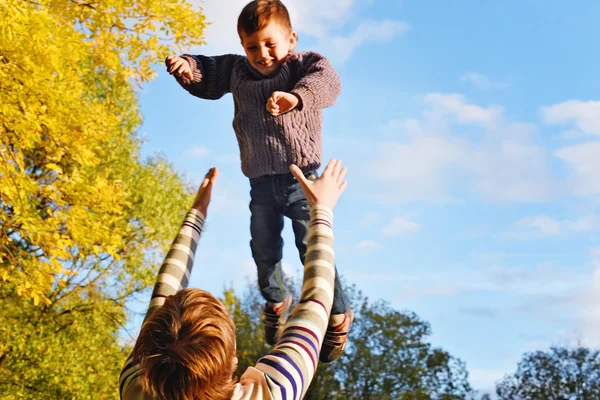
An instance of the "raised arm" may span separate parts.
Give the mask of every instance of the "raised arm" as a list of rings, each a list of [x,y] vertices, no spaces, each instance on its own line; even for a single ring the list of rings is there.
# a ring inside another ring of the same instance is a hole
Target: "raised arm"
[[[302,77],[297,83],[291,92],[299,98],[298,109],[307,108],[313,109],[316,108],[320,109],[332,106],[335,102],[341,91],[341,82],[339,76],[326,58],[317,53],[308,52],[303,54],[301,59],[302,67]]]
[[[211,57],[206,56],[185,54],[180,57],[172,56],[168,57],[165,61],[168,72],[174,75],[181,86],[191,94],[197,97],[205,99],[214,100],[218,99],[231,91],[230,87],[231,77],[236,63],[242,61],[243,57],[239,55],[230,54]]]
[[[179,232],[175,238],[159,270],[144,322],[148,319],[152,312],[164,304],[166,298],[187,287],[192,270],[195,252],[200,238],[212,190],[212,185],[216,180],[218,173],[213,167],[206,176],[198,192],[191,209],[187,212]],[[131,354],[122,369],[119,381],[119,386],[121,399],[143,399],[141,389],[137,384],[136,380],[140,373],[139,364],[133,364]]]
[[[302,186],[308,200],[312,205],[303,283],[300,301],[291,313],[285,326],[279,341],[272,351],[257,363],[256,368],[264,373],[274,399],[294,400],[303,398],[314,376],[318,364],[319,354],[327,327],[333,300],[335,272],[333,242],[333,207],[347,184],[343,180],[346,169],[340,170],[341,161],[332,160],[326,168],[321,178],[313,183],[305,179],[299,169],[292,167],[292,171]]]

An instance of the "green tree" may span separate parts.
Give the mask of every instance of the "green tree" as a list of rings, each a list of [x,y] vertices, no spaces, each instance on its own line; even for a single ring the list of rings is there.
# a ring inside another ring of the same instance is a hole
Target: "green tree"
[[[236,327],[238,367],[236,373],[240,376],[249,367],[255,365],[259,358],[263,356],[269,352],[271,348],[266,342],[261,320],[261,311],[264,305],[264,301],[260,295],[259,289],[249,285],[242,298],[238,297],[232,288],[226,290],[224,294],[223,301],[228,308],[233,318]]]
[[[347,399],[464,399],[472,394],[465,364],[445,351],[433,347],[427,341],[427,337],[431,335],[430,325],[411,312],[398,312],[384,302],[371,302],[358,293],[355,299],[356,320],[351,331],[351,339],[344,355],[334,366],[334,375],[340,382],[341,390],[338,398]],[[314,397],[326,399],[328,384],[324,384],[320,392],[325,396]]]
[[[548,351],[538,351],[525,354],[519,364],[515,373],[507,376],[497,384],[496,389],[497,394],[501,400],[515,399],[532,400],[591,400],[600,398],[600,351],[581,347],[572,348],[562,347],[553,347]]]
[[[353,287],[346,286],[356,316],[346,353],[333,364],[320,364],[306,397],[310,400],[367,399],[464,399],[474,397],[476,393],[469,387],[467,372],[463,362],[440,349],[433,348],[426,340],[431,333],[429,324],[421,320],[413,313],[401,313],[382,302],[371,302]],[[238,373],[242,373],[270,349],[264,342],[264,335],[260,315],[264,303],[255,284],[251,284],[240,299],[231,289],[225,292],[225,303],[230,307],[237,329],[237,340],[239,364]],[[287,286],[292,290],[297,286],[290,281]]]
[[[172,239],[182,219],[182,210],[191,203],[190,190],[162,157],[140,161],[137,131],[141,121],[134,85],[154,77],[150,66],[178,47],[202,43],[203,14],[186,1],[76,0],[0,0],[0,241],[0,391],[6,399],[114,398],[117,392],[115,385],[125,349],[119,344],[118,331],[127,319],[126,303],[152,284],[158,261]]]

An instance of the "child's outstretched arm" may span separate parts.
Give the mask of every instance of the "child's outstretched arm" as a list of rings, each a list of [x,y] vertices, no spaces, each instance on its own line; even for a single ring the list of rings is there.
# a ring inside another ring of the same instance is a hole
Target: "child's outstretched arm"
[[[320,109],[332,106],[335,102],[341,90],[341,83],[339,77],[327,59],[317,53],[310,52],[306,53],[302,53],[300,75],[302,76],[295,86],[290,92],[278,91],[273,92],[267,102],[266,107],[269,113],[276,116],[286,113],[294,109]]]
[[[298,97],[300,101],[297,108],[316,108],[320,109],[332,106],[335,102],[341,91],[342,86],[339,76],[330,63],[326,58],[317,53],[312,52],[302,53],[303,76],[296,84],[291,93]]]
[[[232,73],[237,62],[243,61],[243,56],[231,54],[211,57],[196,55],[196,56],[185,54],[181,56],[170,56],[166,58],[165,63],[168,72],[174,76],[183,88],[193,95],[200,98],[214,100],[218,99],[231,91],[230,84]]]
[[[192,270],[195,252],[200,238],[212,192],[212,187],[218,176],[218,169],[212,168],[206,175],[204,180],[199,189],[191,209],[186,215],[179,232],[175,238],[159,270],[147,313],[144,320],[145,322],[153,311],[164,304],[166,297],[174,294],[178,291],[187,287]],[[123,367],[119,381],[119,392],[122,399],[130,398],[123,395],[127,393],[131,395],[132,391],[127,390],[130,384],[134,383],[140,373],[139,364],[134,364],[130,354]]]
[[[261,359],[255,368],[265,374],[273,398],[277,400],[300,399],[304,397],[317,368],[319,354],[329,319],[333,298],[335,273],[333,243],[333,209],[339,197],[346,187],[344,179],[346,168],[340,169],[341,161],[331,160],[320,178],[314,182],[307,180],[298,167],[292,166],[291,170],[301,185],[309,202],[312,206],[308,241],[308,245],[301,296],[299,303],[290,314],[279,341],[270,353]]]

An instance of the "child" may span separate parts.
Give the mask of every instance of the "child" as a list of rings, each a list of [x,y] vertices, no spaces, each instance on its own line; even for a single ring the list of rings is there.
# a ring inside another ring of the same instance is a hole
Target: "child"
[[[333,252],[333,209],[346,184],[340,161],[332,160],[326,168],[321,178],[314,182],[308,181],[296,165],[290,168],[311,201],[310,245],[308,251],[300,302],[292,311],[277,345],[253,367],[248,367],[238,383],[231,377],[237,366],[235,326],[224,305],[211,294],[202,290],[187,288],[197,246],[201,236],[213,185],[217,177],[216,169],[210,170],[200,188],[194,202],[159,271],[147,314],[131,355],[124,364],[119,381],[119,393],[122,400],[170,399],[175,400],[207,399],[256,400],[264,399],[283,400],[294,400],[303,398],[315,373],[319,349],[323,341],[332,303],[335,268]]]
[[[252,255],[257,266],[259,287],[266,302],[264,311],[266,340],[271,345],[275,343],[291,303],[291,296],[284,293],[281,274],[283,216],[291,219],[297,247],[303,264],[306,253],[310,207],[297,181],[287,168],[291,164],[298,165],[306,178],[314,180],[321,162],[322,109],[333,105],[341,89],[339,77],[325,58],[313,52],[295,53],[297,34],[292,30],[287,8],[278,0],[255,0],[246,5],[238,18],[238,33],[247,57],[231,54],[212,57],[184,55],[180,57],[171,56],[166,59],[167,69],[190,94],[205,99],[218,99],[227,93],[232,92],[235,107],[233,123],[240,150],[242,171],[250,179],[251,245]],[[343,353],[353,315],[352,310],[347,307],[340,281],[336,277],[332,315],[320,357],[322,362],[332,362]]]

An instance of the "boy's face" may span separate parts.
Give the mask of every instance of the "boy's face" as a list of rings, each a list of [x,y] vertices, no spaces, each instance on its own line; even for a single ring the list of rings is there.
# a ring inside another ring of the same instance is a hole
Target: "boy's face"
[[[243,31],[239,32],[241,41],[248,59],[252,67],[265,76],[269,76],[275,73],[286,58],[290,50],[294,49],[297,40],[297,36],[296,32],[290,31],[275,21],[271,21],[266,27],[259,31],[249,34]]]

